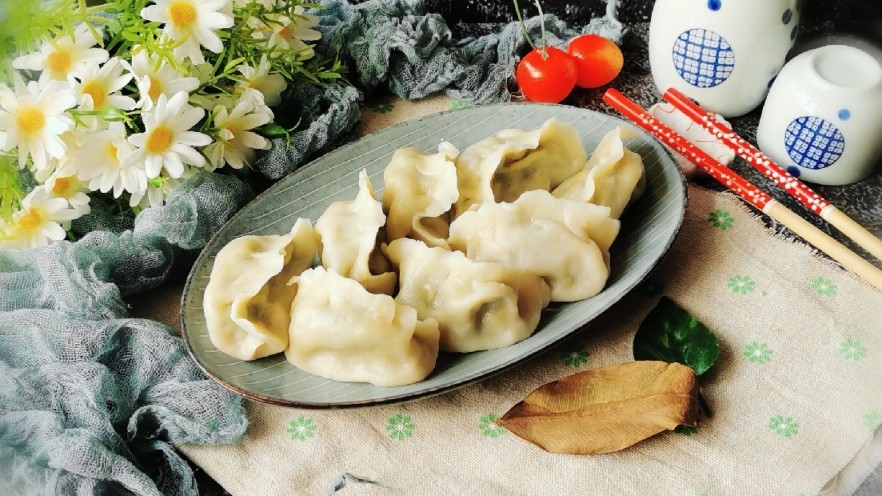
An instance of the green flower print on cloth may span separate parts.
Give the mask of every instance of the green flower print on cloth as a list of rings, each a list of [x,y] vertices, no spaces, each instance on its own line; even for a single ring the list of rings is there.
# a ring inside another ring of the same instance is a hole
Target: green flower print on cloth
[[[867,348],[858,341],[850,339],[847,339],[839,344],[839,351],[845,360],[857,362],[866,357],[867,353]]]
[[[816,278],[811,281],[811,287],[815,293],[820,296],[829,297],[835,296],[838,288],[833,281],[825,277],[821,276]]]
[[[708,221],[715,227],[723,231],[725,231],[733,227],[735,219],[729,212],[721,209],[717,209],[708,215]]]
[[[389,418],[386,425],[386,431],[390,438],[401,441],[412,436],[415,425],[409,416],[403,416],[402,414],[398,414]]]
[[[449,109],[450,110],[456,110],[466,108],[468,108],[472,106],[472,104],[466,100],[458,99],[460,100],[455,100],[450,104]]]
[[[798,432],[798,424],[792,417],[780,415],[776,415],[770,419],[769,428],[776,434],[789,438],[797,434]]]
[[[289,422],[288,432],[293,440],[304,441],[314,436],[317,427],[313,419],[307,417],[301,416]]]
[[[394,104],[387,102],[383,103],[376,103],[371,105],[372,110],[377,113],[387,113],[391,112],[394,108]]]
[[[583,347],[574,348],[561,351],[560,356],[561,359],[564,364],[574,368],[578,368],[586,364],[588,361],[589,352]]]
[[[863,425],[870,430],[874,431],[882,425],[882,411],[871,411],[863,416]]]
[[[505,429],[494,424],[495,421],[499,420],[499,417],[492,413],[489,413],[479,418],[478,427],[484,437],[494,438],[498,437],[506,432]]]
[[[726,285],[736,294],[746,294],[755,290],[755,281],[747,275],[736,275],[729,278]]]
[[[744,347],[743,356],[749,361],[753,363],[764,364],[770,361],[772,357],[772,349],[765,343],[753,342]]]

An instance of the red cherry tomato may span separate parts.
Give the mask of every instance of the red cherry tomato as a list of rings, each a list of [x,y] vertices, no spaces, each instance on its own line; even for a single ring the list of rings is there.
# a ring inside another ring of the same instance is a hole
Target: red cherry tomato
[[[517,84],[528,100],[535,102],[558,103],[568,96],[575,86],[576,78],[576,67],[574,59],[565,51],[552,47],[545,47],[546,57],[541,48],[535,49],[522,58],[517,67],[515,73]]]
[[[622,51],[615,43],[608,39],[597,35],[588,34],[578,36],[570,41],[568,51],[575,60],[577,71],[576,85],[582,88],[596,88],[607,84],[617,77],[623,66],[624,61]]]

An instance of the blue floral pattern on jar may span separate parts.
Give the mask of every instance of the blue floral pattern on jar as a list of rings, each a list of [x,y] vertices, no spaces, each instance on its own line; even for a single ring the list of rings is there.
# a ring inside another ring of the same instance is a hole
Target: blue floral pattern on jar
[[[678,37],[673,46],[673,63],[678,73],[687,83],[700,88],[708,88],[716,86],[722,83],[731,76],[735,66],[735,55],[729,43],[718,33],[706,29],[696,28],[684,32]]]
[[[822,118],[811,116],[803,116],[795,119],[789,124],[785,132],[785,147],[791,159],[802,167],[815,170],[831,166],[839,159],[845,148],[845,141],[841,132],[836,126]]]

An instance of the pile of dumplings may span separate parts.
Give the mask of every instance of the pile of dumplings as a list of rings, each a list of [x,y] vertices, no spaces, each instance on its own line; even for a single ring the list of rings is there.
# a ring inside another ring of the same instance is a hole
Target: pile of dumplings
[[[365,382],[387,387],[405,385],[423,380],[433,371],[439,352],[469,352],[504,347],[526,339],[536,330],[542,310],[551,302],[569,302],[592,297],[602,290],[609,276],[610,248],[620,230],[619,216],[642,191],[645,180],[641,157],[624,146],[629,131],[618,127],[606,134],[589,158],[574,127],[551,118],[536,130],[505,129],[460,151],[445,142],[432,154],[409,148],[397,149],[384,171],[384,192],[379,200],[365,170],[359,174],[359,192],[353,200],[333,202],[314,224],[301,217],[285,235],[245,236],[233,240],[218,252],[204,296],[204,312],[211,341],[221,352],[244,361],[284,352],[289,363],[311,374],[338,381]]]

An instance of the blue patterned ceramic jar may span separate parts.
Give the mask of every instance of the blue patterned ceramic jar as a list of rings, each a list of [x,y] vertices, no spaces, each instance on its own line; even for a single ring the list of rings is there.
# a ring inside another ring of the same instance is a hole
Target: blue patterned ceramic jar
[[[882,66],[877,58],[856,47],[844,45],[828,45],[799,54],[786,64],[773,85],[765,103],[757,131],[757,145],[768,156],[791,173],[805,181],[824,185],[839,185],[857,182],[871,174],[882,153]]]
[[[742,115],[756,108],[764,100],[774,77],[778,74],[795,39],[798,25],[800,0],[656,0],[651,18],[649,37],[649,56],[653,80],[661,93],[673,86],[707,109],[728,117]]]

